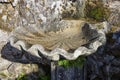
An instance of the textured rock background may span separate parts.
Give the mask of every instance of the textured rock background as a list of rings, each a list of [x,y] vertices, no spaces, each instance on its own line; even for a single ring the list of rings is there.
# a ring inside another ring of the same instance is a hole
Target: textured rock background
[[[0,51],[7,42],[10,34],[16,27],[32,27],[41,25],[46,26],[41,29],[45,30],[49,30],[52,24],[53,25],[57,25],[57,23],[61,20],[67,20],[84,18],[85,14],[84,13],[85,4],[85,0],[72,0],[76,2],[69,2],[69,0],[63,0],[63,2],[60,0],[14,0],[0,0]],[[56,70],[58,74],[56,75],[57,79],[58,80],[63,80],[62,76],[60,79],[59,75],[64,75],[64,79],[67,80],[76,80],[81,79],[81,77],[79,76],[83,76],[82,77],[82,80],[111,80],[119,80],[120,68],[119,58],[120,52],[120,31],[119,33],[120,27],[120,1],[118,0],[88,0],[86,1],[91,1],[90,3],[93,1],[103,1],[104,5],[108,7],[110,10],[110,15],[107,22],[111,25],[107,26],[110,27],[110,32],[112,33],[107,34],[107,44],[99,49],[98,50],[95,54],[88,56],[83,70],[76,68],[65,69],[65,68],[58,67],[58,70]],[[38,65],[34,64],[30,65],[31,64],[25,64],[19,63],[17,62],[32,63],[36,63],[40,65],[39,63],[42,63],[38,58],[26,56],[26,54],[21,54],[13,49],[14,51],[12,52],[11,48],[8,48],[11,50],[6,50],[6,54],[0,54],[1,55],[0,60],[0,79],[5,80],[11,79],[13,80],[19,76],[22,72],[25,74],[30,74],[28,73],[35,72],[44,73],[43,69],[39,68],[38,70]],[[43,63],[48,63],[50,63],[45,60]],[[32,80],[38,79],[37,76]],[[6,58],[7,56],[8,60],[3,58]],[[3,57],[3,55],[7,55]],[[80,75],[81,74],[85,74],[84,75]],[[71,78],[68,77],[71,76]]]

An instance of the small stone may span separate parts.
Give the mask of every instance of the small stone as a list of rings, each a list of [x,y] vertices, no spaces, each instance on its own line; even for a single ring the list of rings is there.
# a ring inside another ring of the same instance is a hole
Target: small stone
[[[7,19],[7,15],[3,15],[2,18],[2,19],[5,23]]]

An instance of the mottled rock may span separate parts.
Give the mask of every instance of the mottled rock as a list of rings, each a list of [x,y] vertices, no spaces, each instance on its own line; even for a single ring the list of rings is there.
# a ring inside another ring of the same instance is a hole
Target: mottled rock
[[[114,1],[109,3],[109,7],[111,11],[111,16],[110,14],[109,20],[110,24],[114,25],[119,27],[120,23],[120,1]]]
[[[80,68],[76,68],[74,67],[65,69],[64,67],[60,67],[60,66],[56,68],[56,74],[57,72],[56,76],[56,80],[64,80],[62,79],[69,80],[82,80],[80,79],[84,80],[82,76],[83,76],[82,70]]]
[[[44,72],[40,67],[39,69],[37,64],[26,64],[14,62],[12,62],[9,60],[2,58],[3,55],[0,53],[0,79],[3,80],[15,80],[19,75],[23,74],[26,75],[24,74],[29,74],[34,72],[38,72],[39,70],[39,73],[44,74]],[[9,34],[11,33],[1,30],[0,31],[0,52],[4,46],[4,44],[5,46],[8,40]],[[7,53],[10,55],[9,52]],[[10,56],[7,56],[8,57],[10,58]]]
[[[111,52],[111,54],[117,57],[120,57],[120,31],[118,31],[114,33],[113,32],[112,39],[115,41],[108,51],[109,52]]]
[[[13,80],[15,80],[19,75],[24,74],[25,75],[26,73],[26,75],[34,72],[34,73],[39,71],[39,73],[44,74],[44,73],[41,68],[41,73],[40,71],[40,67],[38,70],[38,65],[34,64],[26,64],[16,63],[8,61],[7,61],[3,59],[2,62],[1,64],[0,62],[0,66],[2,63],[2,66],[0,68],[0,79],[3,80],[10,80],[8,79]]]
[[[9,33],[2,30],[0,30],[0,51],[2,48],[7,42],[9,35]]]
[[[0,29],[10,32],[10,30],[11,32],[14,27],[15,29],[15,24],[17,21],[17,12],[18,14],[17,9],[16,11],[10,3],[6,4],[7,3],[4,4],[0,3],[0,26],[1,24]]]

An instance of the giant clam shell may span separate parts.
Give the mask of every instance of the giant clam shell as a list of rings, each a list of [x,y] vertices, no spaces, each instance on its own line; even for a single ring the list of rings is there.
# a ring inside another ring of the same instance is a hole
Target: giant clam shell
[[[39,57],[40,55],[38,54],[41,54],[48,58],[48,59],[53,60],[58,60],[60,59],[60,55],[67,59],[71,60],[75,59],[81,55],[88,55],[95,52],[99,46],[103,45],[105,42],[106,41],[104,32],[102,30],[98,30],[93,27],[89,24],[83,21],[79,20],[63,20],[59,22],[57,23],[59,24],[52,26],[50,26],[48,31],[46,27],[46,30],[44,30],[40,27],[33,26],[25,27],[19,27],[17,28],[13,31],[9,40],[10,40],[10,44],[16,48],[20,50],[24,49],[26,51],[34,55]],[[71,49],[73,52],[74,53],[70,53]]]

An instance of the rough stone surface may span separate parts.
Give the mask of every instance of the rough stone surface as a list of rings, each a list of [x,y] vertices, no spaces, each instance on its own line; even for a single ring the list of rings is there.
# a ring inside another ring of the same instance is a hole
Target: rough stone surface
[[[32,63],[34,63],[41,64],[39,63],[51,65],[49,60],[59,60],[61,56],[61,54],[65,58],[71,60],[75,60],[78,56],[83,55],[87,55],[93,53],[95,53],[89,56],[87,56],[87,60],[84,66],[84,69],[82,70],[74,67],[74,68],[65,69],[65,68],[58,66],[56,72],[56,76],[57,80],[97,80],[119,80],[120,78],[119,76],[120,72],[120,58],[119,60],[120,54],[120,31],[119,33],[120,27],[120,1],[118,0],[90,0],[93,1],[103,1],[105,7],[106,5],[110,10],[110,15],[108,21],[92,24],[89,22],[86,23],[90,26],[84,29],[88,31],[91,30],[93,31],[89,33],[95,36],[94,32],[95,32],[99,33],[99,37],[95,38],[95,40],[91,41],[89,46],[85,47],[79,47],[77,50],[68,52],[62,49],[56,49],[51,52],[45,52],[43,47],[39,45],[37,45],[33,46],[28,52],[29,45],[26,46],[27,42],[19,41],[17,44],[19,45],[19,43],[23,45],[21,46],[15,46],[10,44],[12,43],[6,43],[10,41],[11,32],[16,34],[17,29],[15,28],[20,27],[18,30],[21,29],[20,31],[27,32],[22,29],[26,27],[30,31],[36,32],[37,28],[41,29],[42,31],[49,32],[52,28],[52,32],[54,29],[59,23],[65,20],[69,21],[79,19],[84,18],[85,1],[88,1],[86,0],[0,0],[0,51],[2,52],[0,55],[0,79],[3,80],[9,80],[9,79],[13,80],[19,76],[23,72],[24,74],[28,74],[35,71],[43,72],[44,74],[44,71],[40,71],[40,67],[38,71],[38,66],[34,64],[30,65],[31,62]],[[107,41],[106,45],[102,46],[106,41],[105,33],[108,33],[107,36]],[[35,76],[31,76],[34,77],[34,79],[33,80],[39,79]],[[36,50],[36,47],[42,51],[40,51]],[[32,54],[32,50],[34,52],[35,49],[35,53]],[[33,36],[32,33],[29,37]],[[38,35],[35,32],[35,36]],[[41,52],[45,54],[45,55],[41,54]],[[29,63],[30,64],[23,64],[24,63]],[[28,78],[32,80],[32,77]],[[44,36],[41,32],[42,36]],[[59,31],[59,29],[58,25],[58,29]],[[85,19],[84,22],[86,21]],[[68,35],[70,34],[65,34]]]
[[[37,64],[33,64],[29,62],[28,63],[28,64],[19,63],[16,59],[15,61],[15,58],[13,59],[9,56],[11,54],[9,52],[7,53],[10,54],[6,56],[10,59],[7,59],[3,58],[3,56],[0,52],[0,80],[14,80],[20,76],[21,75],[26,75],[24,74],[28,75],[27,74],[31,74],[32,78],[33,79],[29,79],[30,77],[30,75],[28,77],[28,78],[29,80],[38,79],[38,76],[34,76],[36,75],[34,73],[38,72],[38,74],[44,74],[44,72],[41,67],[40,69]],[[9,33],[2,30],[0,30],[0,51],[2,51],[2,49],[4,46],[5,45],[6,45],[8,37],[9,37]],[[11,59],[13,61],[8,60]]]
[[[111,11],[111,16],[110,14],[109,20],[110,24],[117,26],[119,26],[120,24],[120,1],[116,1],[109,3],[109,7]]]
[[[58,67],[56,68],[57,70],[56,80],[64,80],[62,79],[71,80],[85,80],[81,77],[83,76],[82,70],[79,69],[81,68],[74,68],[76,67],[66,69],[62,67]]]
[[[3,80],[8,80],[9,79],[14,80],[20,76],[18,75],[25,75],[26,73],[26,75],[35,72],[33,73],[40,71],[39,73],[45,74],[44,73],[41,69],[41,72],[38,68],[38,65],[32,64],[27,64],[15,63],[8,61],[7,61],[3,59],[2,61],[1,59],[2,63],[0,63],[0,65],[4,65],[0,67],[0,79]]]
[[[120,45],[119,40],[120,36],[120,32],[113,33],[114,36],[113,36],[110,38],[114,37],[114,40],[115,40],[113,44],[112,42],[111,46],[110,43],[107,43],[106,46],[105,46],[97,51],[96,53],[92,55],[87,57],[87,61],[85,65],[86,72],[85,72],[86,74],[87,80],[97,80],[95,79],[100,80],[105,80],[103,79],[110,80],[108,79],[113,80],[119,80],[120,78],[118,75],[120,74],[120,69],[119,65],[120,66],[119,60],[120,48],[119,50]],[[115,39],[114,35],[115,36],[117,37]],[[88,76],[90,77],[87,77]]]

